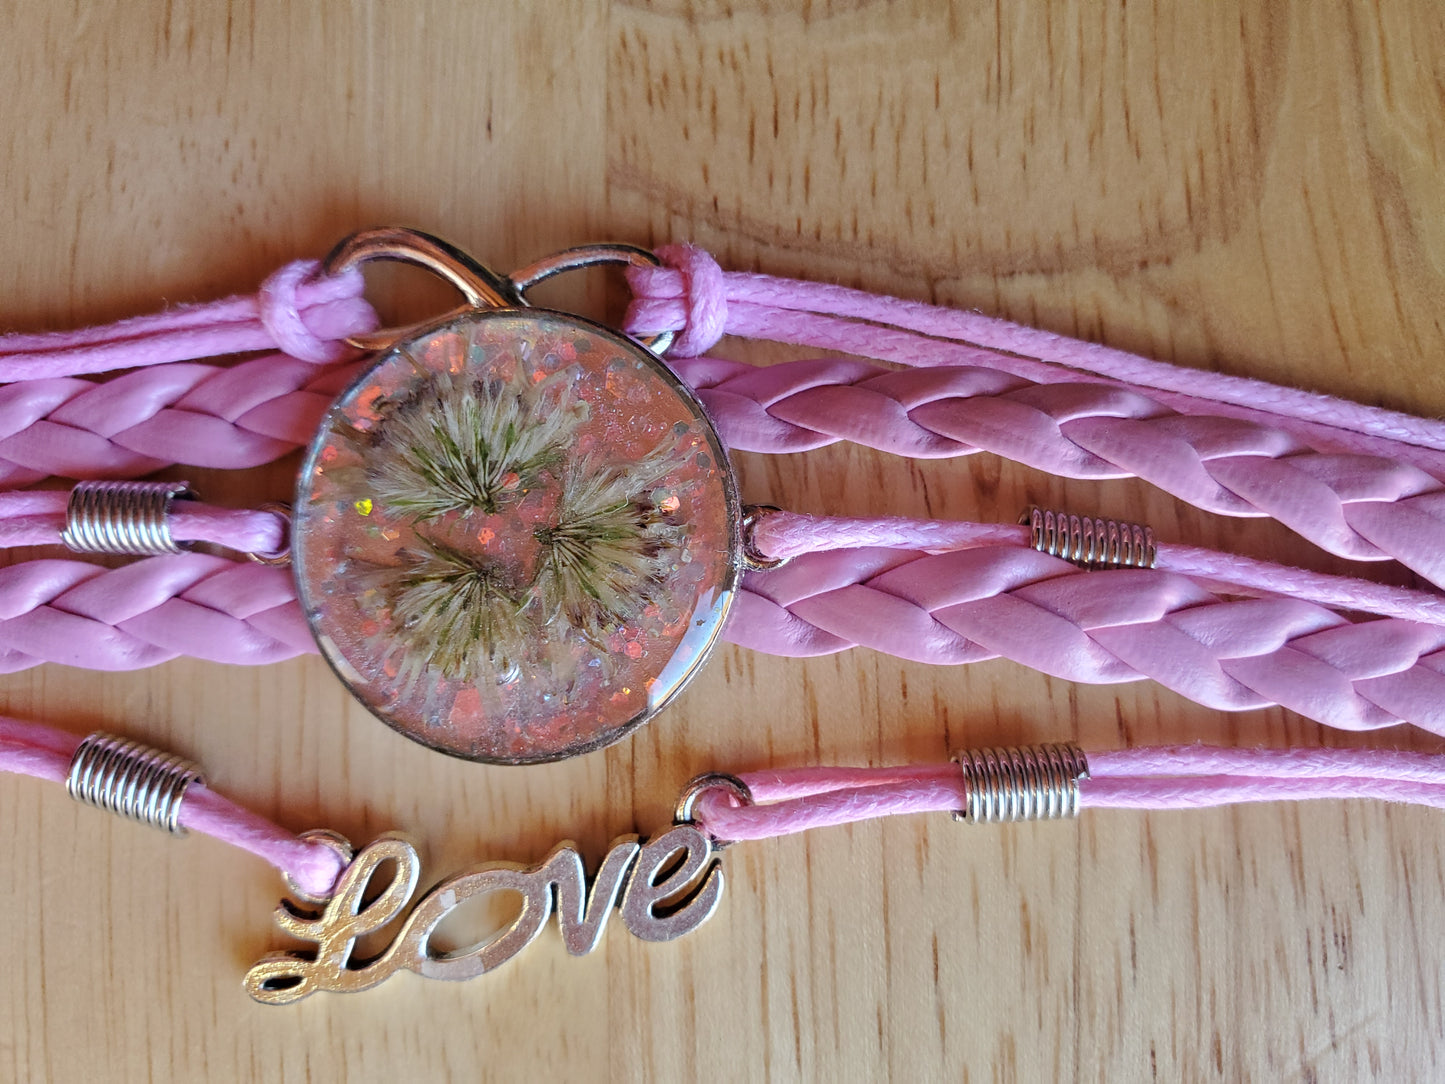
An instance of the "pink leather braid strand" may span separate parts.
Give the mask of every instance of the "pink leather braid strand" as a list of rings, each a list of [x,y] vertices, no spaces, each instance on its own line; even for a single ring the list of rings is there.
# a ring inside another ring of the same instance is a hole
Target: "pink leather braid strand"
[[[628,328],[634,335],[684,330],[671,352],[676,356],[699,356],[727,334],[843,351],[911,366],[979,363],[1041,383],[1090,381],[1154,391],[1156,400],[1186,414],[1203,413],[1252,418],[1329,442],[1328,447],[1397,457],[1397,443],[1445,451],[1445,423],[1251,379],[1179,367],[964,310],[945,308],[828,284],[722,271],[707,252],[690,244],[658,248],[663,267],[631,267],[627,275],[636,299],[628,315]]]
[[[172,538],[179,543],[201,542],[225,547],[239,553],[274,554],[284,546],[289,527],[280,516],[271,511],[221,508],[190,500],[174,501],[169,519]],[[0,492],[0,547],[60,545],[69,497],[68,491],[30,490]]]
[[[139,477],[171,464],[224,469],[243,469],[271,462],[310,440],[324,412],[357,373],[356,364],[323,368],[278,353],[228,366],[184,362],[139,369],[102,381],[73,377],[41,379],[0,386],[0,485],[18,487],[52,476],[81,479]]]
[[[162,313],[80,331],[0,335],[0,381],[11,382],[105,372],[238,353],[277,350],[311,365],[332,364],[355,354],[343,341],[345,337],[376,328],[376,316],[362,296],[363,279],[355,269],[334,277],[321,276],[317,261],[294,261],[267,278],[256,296],[239,296],[209,303],[181,306]]]
[[[315,261],[295,261],[270,276],[257,295],[183,307],[98,328],[56,333],[0,336],[0,380],[12,382],[0,388],[0,485],[21,486],[52,476],[79,478],[137,477],[170,464],[237,469],[272,461],[308,440],[325,409],[354,376],[354,367],[335,367],[356,355],[343,339],[375,328],[379,320],[363,296],[360,272],[323,278]],[[226,367],[194,362],[214,355],[283,350]],[[103,381],[78,376],[123,368],[134,370]]]
[[[1156,567],[1186,575],[1213,593],[1267,595],[1297,598],[1334,609],[1445,625],[1445,595],[1379,584],[1358,578],[1328,575],[1204,548],[1158,543]],[[992,545],[1031,547],[1030,529],[1023,525],[922,520],[902,517],[863,518],[819,516],[782,511],[767,513],[757,520],[752,538],[754,548],[765,558],[789,559],[804,554],[843,549],[882,547],[938,552]]]
[[[1445,585],[1445,548],[1437,543],[1445,529],[1445,484],[1420,468],[1376,456],[1318,453],[1283,431],[1223,417],[1185,417],[1162,408],[1134,392],[1096,385],[1064,384],[1039,385],[977,367],[890,371],[865,362],[829,359],[791,362],[763,368],[715,359],[679,359],[673,367],[700,394],[728,447],[741,451],[798,452],[844,440],[921,459],[988,451],[1059,476],[1098,479],[1138,476],[1200,508],[1225,515],[1274,518],[1329,552],[1359,560],[1396,559],[1437,584]]]
[[[217,662],[255,665],[278,661],[316,650],[298,603],[289,570],[198,553],[147,558],[112,570],[77,560],[35,560],[0,569],[0,672],[14,672],[47,662],[111,671],[138,669],[187,655]]]
[[[262,817],[233,802],[203,784],[195,783],[189,788],[179,813],[180,826],[205,834],[258,856],[291,879],[310,895],[320,897],[328,894],[342,870],[341,858],[327,846],[295,836]],[[69,763],[82,738],[55,729],[0,716],[0,771],[63,783],[68,772]]]
[[[1445,735],[1445,626],[1388,618],[1352,622],[1328,609],[1293,598],[1222,600],[1183,576],[1156,569],[1086,571],[1028,548],[987,546],[934,554],[894,549],[848,550],[805,555],[776,571],[748,575],[723,636],[731,642],[781,656],[822,655],[861,645],[916,661],[957,664],[1004,657],[1067,680],[1107,685],[1151,678],[1201,704],[1223,710],[1247,710],[1279,704],[1331,726],[1358,731],[1408,722]],[[72,560],[35,561],[0,570],[0,673],[48,662],[115,670],[150,666],[186,654],[223,662],[263,663],[315,651],[286,571],[197,554],[150,558],[112,571]]]
[[[1159,810],[1197,808],[1251,802],[1365,798],[1445,809],[1445,756],[1401,751],[1314,749],[1233,749],[1196,746],[1127,749],[1087,754],[1091,775],[1079,782],[1081,807]],[[767,838],[898,814],[962,810],[967,798],[959,766],[950,763],[876,768],[799,768],[740,773],[754,797],[754,805],[741,805],[719,789],[703,792],[694,808],[698,824],[717,839],[733,841]]]
[[[1281,598],[1221,600],[1183,576],[1156,569],[1085,571],[1032,549],[994,546],[934,554],[888,549],[839,551],[805,555],[772,572],[750,575],[724,634],[730,641],[775,655],[822,655],[861,645],[915,661],[957,664],[1004,657],[1063,679],[1103,685],[1149,678],[1204,705],[1223,710],[1247,710],[1278,704],[1336,728],[1367,729],[1409,722],[1445,734],[1445,628],[1390,618],[1354,622],[1310,602]]]
[[[1445,625],[1445,598],[1434,594],[1377,584],[1355,578],[1332,576],[1194,547],[1159,544],[1157,567],[1192,577],[1211,591],[1276,595],[1298,598],[1332,608]],[[764,557],[789,558],[810,552],[879,547],[940,551],[990,545],[1029,546],[1029,529],[1018,525],[933,521],[902,518],[863,519],[776,512],[760,519],[752,540]],[[218,508],[194,501],[175,501],[171,513],[171,533],[176,542],[204,542],[242,553],[271,554],[285,543],[287,524],[275,512]],[[59,545],[69,495],[63,491],[0,492],[0,547]]]

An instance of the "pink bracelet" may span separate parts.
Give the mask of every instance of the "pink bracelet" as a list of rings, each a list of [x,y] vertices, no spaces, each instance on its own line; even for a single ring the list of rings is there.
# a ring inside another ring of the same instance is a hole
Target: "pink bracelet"
[[[284,572],[197,553],[151,558],[114,571],[62,559],[25,562],[0,571],[0,671],[53,662],[120,670],[191,654],[221,662],[264,663],[320,647],[365,705],[404,733],[461,756],[512,763],[550,759],[611,742],[663,708],[720,637],[770,652],[806,656],[862,646],[939,664],[1007,657],[1054,675],[1097,684],[1151,678],[1204,704],[1234,711],[1280,703],[1326,724],[1359,730],[1408,722],[1443,733],[1441,597],[1181,546],[1130,543],[1145,529],[1066,515],[1044,545],[1038,527],[845,519],[753,510],[739,532],[720,444],[692,458],[712,438],[707,420],[646,352],[585,322],[525,307],[524,291],[551,273],[590,263],[623,261],[639,298],[628,319],[638,335],[683,331],[673,353],[697,353],[728,331],[931,366],[892,372],[861,362],[794,362],[761,369],[699,358],[677,362],[733,447],[793,450],[845,438],[919,456],[950,455],[1039,437],[1023,460],[1070,475],[1154,477],[1205,508],[1278,518],[1339,553],[1372,560],[1392,555],[1430,576],[1435,560],[1433,504],[1445,473],[1445,425],[1254,382],[1186,371],[964,313],[811,284],[725,273],[697,249],[666,250],[672,271],[619,246],[550,258],[509,278],[491,273],[441,242],[403,231],[379,231],[347,241],[326,264],[289,264],[258,294],[77,333],[0,338],[0,436],[13,483],[49,472],[114,477],[180,461],[247,466],[311,440],[300,509],[299,600]],[[200,541],[266,559],[286,549],[287,516],[176,501],[141,527],[111,509],[77,519],[55,493],[0,493],[0,543],[31,545],[132,532],[156,543],[146,554]],[[524,412],[552,449],[519,471],[461,474],[416,506],[397,485],[435,484],[446,442],[424,462],[395,451],[425,445],[431,428],[379,444],[365,433],[415,425],[409,404],[440,386],[459,403]],[[381,332],[361,295],[359,264],[377,258],[421,261],[457,283],[472,307],[422,331]],[[403,393],[383,386],[447,356],[458,336],[486,335],[497,374],[515,364],[517,335],[546,347],[525,385],[494,381],[481,401],[445,374]],[[560,533],[528,495],[538,481],[596,506]],[[550,564],[527,584],[506,546],[540,547]],[[572,393],[555,375],[579,381],[600,351],[607,391]],[[633,511],[598,534],[586,516],[605,515],[611,485]],[[1126,568],[1108,568],[1090,548],[1111,530]],[[279,350],[228,368],[199,360],[217,352]],[[390,351],[361,377],[349,342]],[[666,430],[648,394],[681,403]],[[588,444],[601,439],[620,465],[603,468]],[[650,375],[617,392],[612,381],[651,364]],[[119,365],[133,368],[109,381],[85,377]],[[636,534],[627,553],[602,536]],[[549,672],[553,684],[528,691],[532,675]],[[514,506],[533,528],[516,538]]]
[[[1068,744],[961,752],[951,764],[858,768],[814,768],[702,775],[686,785],[671,828],[648,842],[629,835],[615,842],[591,879],[575,846],[565,843],[532,867],[492,863],[448,877],[415,899],[421,864],[416,848],[400,836],[386,834],[358,852],[334,832],[314,831],[294,836],[204,787],[197,768],[174,757],[105,735],[78,738],[43,726],[0,718],[0,770],[64,783],[77,800],[180,834],[188,827],[257,855],[283,873],[297,903],[283,902],[274,915],[280,930],[316,948],[268,953],[246,973],[245,989],[263,1004],[288,1004],[319,991],[367,990],[403,969],[431,978],[462,980],[496,969],[537,938],[555,909],[567,952],[581,956],[597,946],[614,906],[632,934],[649,941],[670,941],[698,927],[716,911],[722,892],[721,848],[730,841],[759,839],[898,814],[947,811],[969,823],[1071,818],[1083,807],[1168,810],[1268,801],[1358,797],[1445,809],[1445,756],[1405,752],[1319,749],[1217,749],[1200,745],[1088,753]],[[497,891],[521,894],[524,904],[514,920],[483,944],[446,952],[430,943],[445,916],[472,899]],[[398,920],[412,903],[385,950],[365,961],[353,959],[357,939]]]

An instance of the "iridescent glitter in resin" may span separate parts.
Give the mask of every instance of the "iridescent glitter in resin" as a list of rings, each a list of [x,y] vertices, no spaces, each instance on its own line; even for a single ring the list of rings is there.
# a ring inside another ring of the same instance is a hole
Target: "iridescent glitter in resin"
[[[699,406],[660,363],[637,344],[574,316],[526,309],[482,311],[449,321],[388,351],[331,409],[303,467],[295,513],[293,557],[302,600],[322,651],[359,700],[390,725],[431,747],[472,759],[511,763],[553,760],[606,745],[647,719],[678,690],[712,648],[737,581],[736,500],[724,453]]]

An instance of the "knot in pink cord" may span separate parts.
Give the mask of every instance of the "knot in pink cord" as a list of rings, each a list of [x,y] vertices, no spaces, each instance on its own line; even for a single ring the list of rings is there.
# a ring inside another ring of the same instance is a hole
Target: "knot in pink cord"
[[[724,334],[727,316],[727,303],[722,269],[710,254],[701,248],[690,244],[660,247],[656,252],[664,263],[680,272],[683,280],[683,291],[686,308],[686,322],[681,334],[670,347],[669,355],[679,357],[696,357],[712,348]]]
[[[304,311],[310,307],[360,297],[362,278],[359,271],[353,269],[331,278],[322,277],[320,262],[312,260],[298,260],[287,264],[271,275],[259,289],[258,300],[260,320],[282,352],[299,360],[315,364],[326,364],[344,359],[352,352],[344,341],[319,335],[307,324]]]

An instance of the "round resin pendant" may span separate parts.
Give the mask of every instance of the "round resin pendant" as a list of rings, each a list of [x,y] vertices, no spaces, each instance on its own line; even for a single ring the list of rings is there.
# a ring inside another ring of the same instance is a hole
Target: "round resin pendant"
[[[302,605],[322,653],[358,699],[391,727],[435,749],[474,760],[504,763],[544,762],[592,750],[618,739],[657,713],[703,662],[717,638],[739,578],[739,508],[726,456],[700,405],[656,357],[635,342],[581,318],[543,310],[510,308],[467,312],[394,345],[331,407],[303,465],[294,512],[293,561]]]

